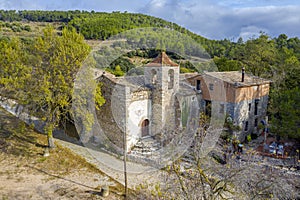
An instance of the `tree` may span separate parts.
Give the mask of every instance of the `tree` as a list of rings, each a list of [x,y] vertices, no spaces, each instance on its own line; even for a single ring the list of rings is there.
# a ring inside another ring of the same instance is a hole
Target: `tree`
[[[271,124],[271,128],[272,132],[276,133],[284,137],[296,138],[299,139],[300,137],[300,128],[299,130],[300,122],[300,90],[298,86],[290,90],[282,90],[281,89],[279,93],[278,90],[274,90],[271,94],[271,104],[272,106],[271,111],[272,115]]]
[[[73,87],[76,74],[90,51],[90,47],[84,42],[84,38],[73,29],[72,30],[64,29],[62,31],[62,35],[58,36],[53,27],[50,26],[44,29],[44,35],[35,41],[33,52],[37,59],[33,62],[32,76],[30,80],[30,91],[28,91],[26,98],[27,108],[36,115],[42,118],[46,122],[45,131],[47,134],[49,147],[54,147],[53,138],[53,131],[59,124],[63,120],[68,120],[70,115],[71,103],[73,91]]]
[[[30,77],[30,73],[31,69],[27,65],[28,59],[28,55],[23,43],[17,38],[12,38],[10,39],[1,39],[0,42],[0,93],[2,98],[11,98],[15,99],[23,95],[24,88],[26,87],[27,81]]]
[[[113,72],[114,75],[119,76],[123,76],[125,74],[122,70],[120,66],[121,65],[117,65],[115,68],[115,70]]]
[[[214,59],[213,59],[218,68],[219,71],[237,71],[241,70],[241,66],[239,61],[235,60],[230,60],[224,57],[218,58],[219,57],[214,57]]]
[[[272,168],[273,163],[264,162],[258,159],[256,152],[250,148],[241,155],[233,153],[229,142],[219,139],[218,146],[207,155],[203,155],[201,148],[206,139],[206,135],[211,127],[209,127],[209,117],[201,113],[200,116],[199,128],[190,149],[186,152],[182,158],[177,160],[170,165],[165,167],[160,176],[163,180],[160,184],[150,185],[142,185],[138,189],[138,193],[135,199],[189,199],[187,200],[199,199],[207,200],[216,199],[294,199],[297,195],[298,190],[296,186],[299,182],[298,177],[294,177],[277,169]]]
[[[296,55],[293,48],[289,48],[287,44],[287,35],[281,34],[276,41],[278,47],[279,53],[278,64],[273,70],[273,82],[270,94],[269,112],[271,116],[271,131],[276,134],[283,136],[283,137],[300,138],[299,125],[300,127],[299,106],[299,101],[300,95],[299,91],[300,81],[300,64],[299,60]]]
[[[265,35],[266,34],[261,34],[259,38],[255,39],[249,40],[246,42],[244,50],[242,54],[241,61],[246,65],[246,69],[254,75],[259,76],[270,76],[271,68],[275,65],[277,56],[277,50],[275,47],[274,41],[269,39],[269,36]]]

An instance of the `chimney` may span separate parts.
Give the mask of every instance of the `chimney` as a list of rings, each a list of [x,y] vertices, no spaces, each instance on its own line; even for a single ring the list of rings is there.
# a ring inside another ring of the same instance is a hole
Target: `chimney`
[[[241,82],[244,82],[245,74],[245,69],[246,68],[242,67],[242,78]]]

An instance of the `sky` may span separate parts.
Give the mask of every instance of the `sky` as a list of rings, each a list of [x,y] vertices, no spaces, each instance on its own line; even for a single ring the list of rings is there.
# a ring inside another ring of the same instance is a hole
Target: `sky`
[[[261,31],[272,37],[276,37],[283,33],[290,37],[300,37],[300,0],[81,0],[83,1],[74,0],[0,0],[0,9],[12,10],[83,10],[105,12],[119,11],[123,12],[126,11],[136,13],[142,13],[161,18],[178,24],[188,29],[193,32],[210,39],[229,39],[235,42],[240,36],[245,40],[258,36]]]

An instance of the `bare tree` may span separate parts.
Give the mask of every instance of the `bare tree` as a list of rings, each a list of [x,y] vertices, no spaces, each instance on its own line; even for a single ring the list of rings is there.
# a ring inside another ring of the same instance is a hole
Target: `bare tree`
[[[193,144],[189,150],[180,158],[164,169],[164,179],[160,184],[152,185],[145,185],[141,186],[138,192],[138,198],[142,195],[144,199],[186,199],[190,200],[233,199],[295,199],[299,197],[300,175],[292,175],[279,169],[273,167],[268,163],[259,162],[260,157],[252,150],[244,152],[240,157],[235,154],[229,154],[222,148],[225,141],[219,140],[218,144],[212,152],[205,156],[201,150],[201,146],[205,137],[208,132],[208,124],[209,120],[206,116],[201,116],[198,130],[195,136]]]

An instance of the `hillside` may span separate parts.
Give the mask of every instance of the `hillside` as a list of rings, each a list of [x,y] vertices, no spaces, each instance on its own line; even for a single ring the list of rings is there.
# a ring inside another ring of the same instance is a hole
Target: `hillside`
[[[221,41],[209,40],[190,31],[176,24],[156,17],[139,14],[115,12],[112,13],[79,11],[80,10],[72,11],[18,11],[10,10],[12,11],[0,10],[0,21],[6,22],[1,24],[2,28],[6,23],[11,24],[18,22],[24,25],[28,25],[32,28],[29,32],[36,32],[36,26],[41,27],[45,26],[47,24],[54,24],[54,26],[60,29],[65,26],[70,26],[75,27],[77,31],[84,35],[86,39],[93,40],[98,39],[103,40],[113,35],[132,28],[151,27],[168,28],[173,29],[181,33],[186,34],[193,38],[196,41],[202,44],[207,51],[213,47],[216,49]],[[19,35],[25,36],[29,34],[22,35],[20,32],[24,32],[22,28],[13,28],[8,32],[13,32]],[[3,33],[3,28],[1,32]]]

